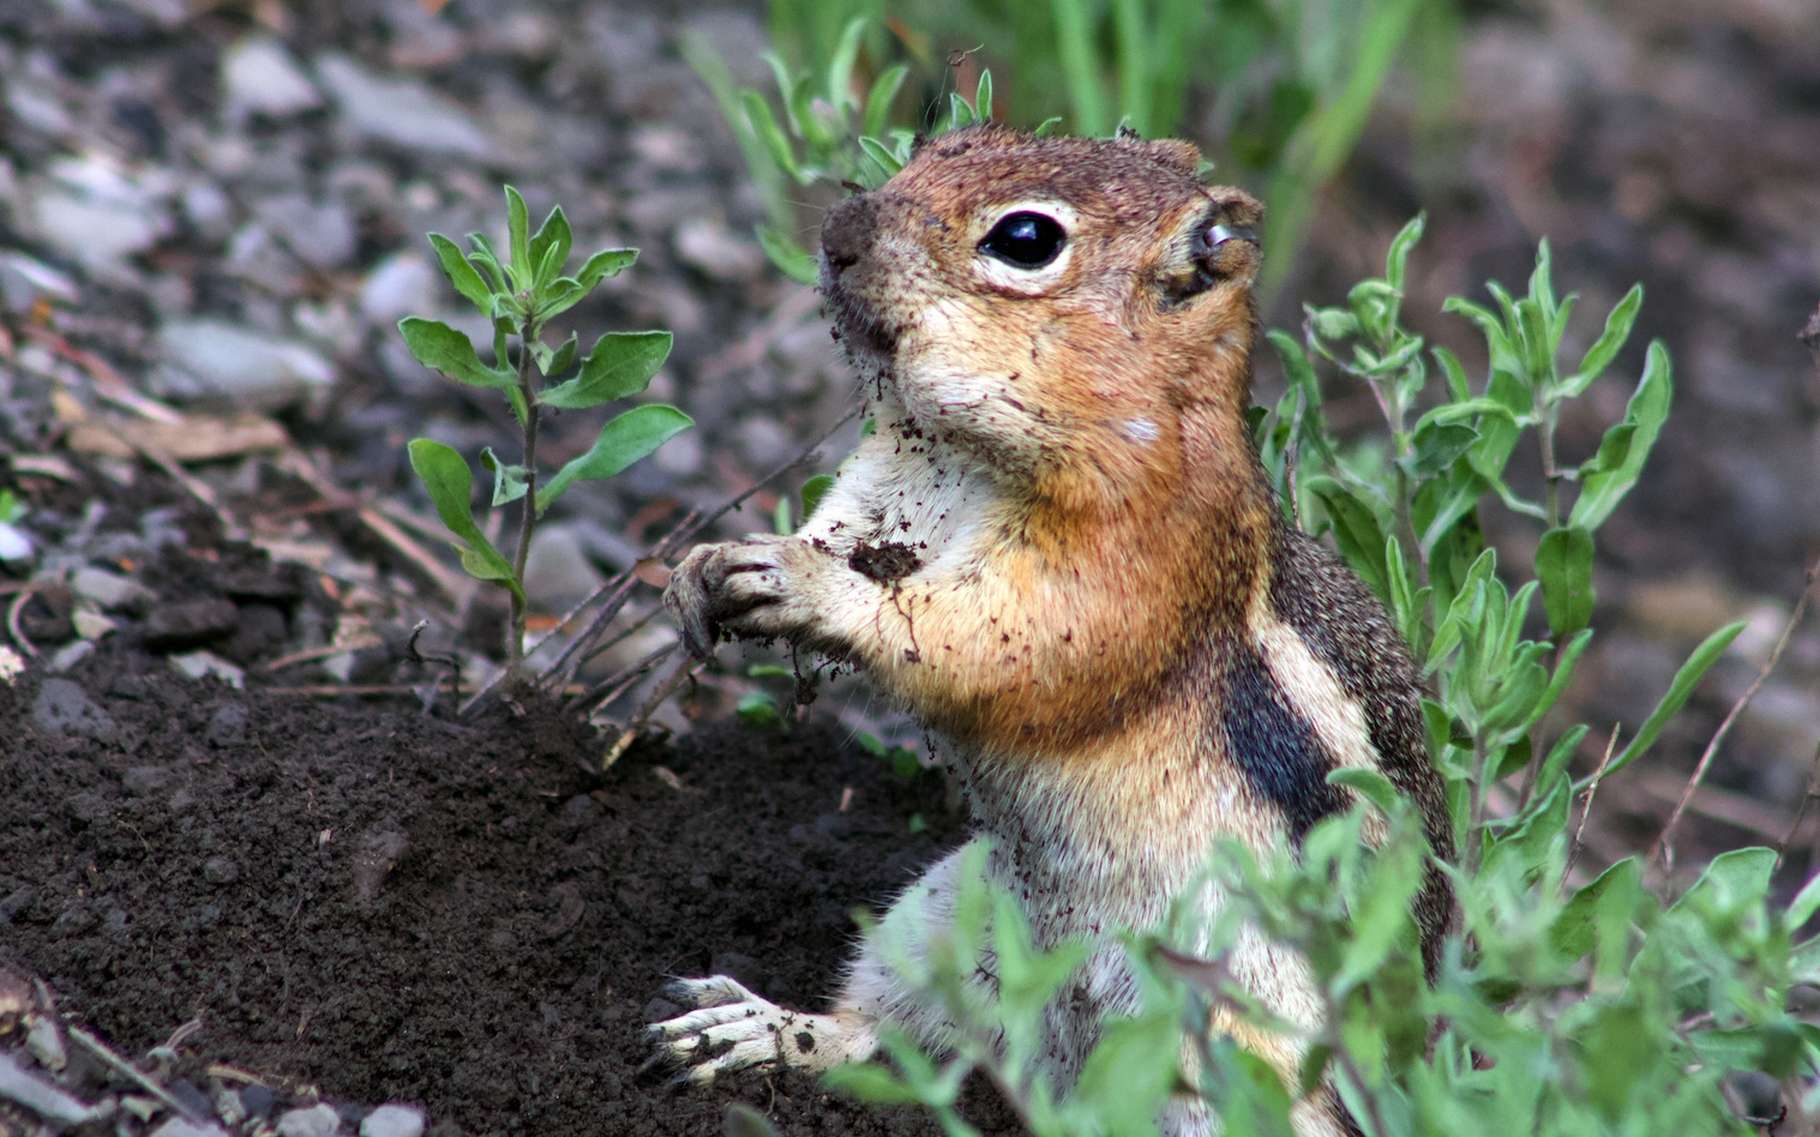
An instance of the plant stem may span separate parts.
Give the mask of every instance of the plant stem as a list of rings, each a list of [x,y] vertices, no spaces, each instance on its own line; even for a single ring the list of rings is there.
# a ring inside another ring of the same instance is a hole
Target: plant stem
[[[513,573],[520,590],[512,593],[510,617],[507,639],[508,672],[515,672],[522,660],[527,611],[527,604],[522,594],[526,566],[536,522],[537,456],[539,413],[535,399],[533,346],[539,330],[534,320],[527,319],[520,327],[521,344],[517,366],[517,383],[525,410],[521,418],[522,438],[522,462],[525,472],[526,490],[521,500],[519,530],[513,562]]]

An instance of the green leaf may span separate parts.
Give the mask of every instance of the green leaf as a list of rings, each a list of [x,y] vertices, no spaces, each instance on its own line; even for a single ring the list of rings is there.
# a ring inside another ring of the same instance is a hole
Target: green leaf
[[[1643,755],[1654,742],[1668,722],[1685,704],[1693,689],[1745,626],[1745,621],[1738,621],[1717,630],[1698,646],[1677,672],[1669,688],[1632,740],[1608,767],[1604,776],[1608,777]],[[1577,790],[1589,782],[1589,778],[1576,785]]]
[[[1306,489],[1317,498],[1330,519],[1336,543],[1348,562],[1380,596],[1384,594],[1386,583],[1386,567],[1384,563],[1385,535],[1373,510],[1344,486],[1332,478],[1318,477],[1305,480]]]
[[[1434,423],[1418,427],[1412,439],[1414,454],[1414,475],[1419,478],[1429,478],[1440,474],[1471,449],[1481,436],[1473,427],[1460,423]]]
[[[769,103],[754,90],[741,91],[741,103],[752,130],[763,144],[767,153],[778,168],[799,182],[803,179],[790,142],[779,124]]]
[[[895,174],[902,168],[902,164],[894,153],[875,137],[863,136],[857,141],[864,155],[877,165],[887,179]]]
[[[553,349],[540,340],[532,345],[532,351],[540,372],[546,378],[566,371],[573,366],[576,358],[578,341],[576,334],[572,332],[563,343]]]
[[[467,336],[444,323],[412,316],[399,321],[398,328],[413,356],[422,364],[453,380],[472,386],[501,390],[511,387],[515,382],[515,375],[503,366],[489,368],[480,361],[473,345]]]
[[[790,279],[805,285],[815,285],[819,278],[819,262],[793,239],[774,226],[767,223],[761,223],[754,228],[758,241],[771,263]]]
[[[1704,894],[1714,894],[1711,898],[1725,897],[1734,902],[1761,902],[1768,894],[1778,857],[1774,849],[1758,846],[1727,851],[1714,858],[1696,882],[1669,907],[1671,912],[1693,903]]]
[[[484,314],[491,314],[493,291],[481,277],[479,273],[451,240],[442,234],[431,232],[427,237],[445,274],[457,291]]]
[[[505,273],[504,266],[490,242],[483,234],[476,232],[467,235],[473,250],[469,257],[472,262],[487,271],[493,282],[493,290],[495,294],[508,294],[514,291]]]
[[[1578,959],[1594,949],[1602,923],[1621,919],[1627,924],[1642,894],[1642,872],[1639,858],[1630,856],[1613,864],[1591,883],[1578,890],[1556,918],[1549,932],[1553,946],[1569,958]]]
[[[764,1116],[755,1109],[742,1103],[733,1103],[727,1107],[723,1120],[723,1137],[778,1137],[776,1130]]]
[[[1816,873],[1807,881],[1791,903],[1785,917],[1790,931],[1797,931],[1810,920],[1820,909],[1820,873]]]
[[[1366,767],[1352,766],[1343,766],[1330,770],[1325,779],[1328,784],[1353,790],[1386,815],[1392,815],[1398,807],[1400,796],[1394,786],[1384,774],[1377,770]]]
[[[909,71],[908,65],[899,64],[886,69],[876,77],[868,93],[861,121],[861,137],[881,135],[888,126],[891,106]]]
[[[805,481],[800,492],[805,522],[812,514],[829,489],[833,486],[835,479],[832,474],[816,474]]]
[[[1545,609],[1551,630],[1558,637],[1568,636],[1586,627],[1590,622],[1596,598],[1593,582],[1594,545],[1590,531],[1578,526],[1550,529],[1541,539],[1536,556],[1535,569],[1541,584]]]
[[[740,697],[736,705],[736,714],[740,721],[748,726],[767,727],[781,725],[784,720],[775,698],[767,692],[753,691]]]
[[[535,265],[532,258],[528,229],[528,211],[524,199],[514,187],[507,184],[504,188],[507,204],[511,276],[517,289],[527,289],[533,285]]]
[[[670,353],[674,336],[668,331],[610,332],[601,336],[583,361],[577,377],[541,392],[536,400],[541,404],[564,409],[587,409],[635,394],[644,390]]]
[[[588,258],[574,278],[583,296],[591,291],[601,280],[615,276],[635,262],[640,252],[635,248],[609,248],[597,252]]]
[[[876,1062],[843,1064],[827,1070],[822,1077],[823,1083],[832,1090],[866,1102],[877,1104],[907,1104],[921,1102],[921,1097],[917,1090],[899,1079],[890,1069]]]
[[[1570,523],[1593,531],[1607,518],[1634,484],[1668,414],[1673,391],[1672,370],[1667,350],[1658,339],[1649,345],[1644,372],[1627,406],[1622,426],[1635,427],[1622,462],[1613,468],[1604,466],[1583,480],[1582,491],[1571,512]]]
[[[1344,946],[1341,967],[1332,984],[1343,990],[1371,977],[1400,940],[1413,938],[1410,903],[1423,881],[1421,844],[1407,837],[1392,841],[1378,851],[1354,907],[1350,940]]]
[[[974,110],[978,120],[983,122],[991,119],[993,99],[993,83],[990,70],[982,67],[976,87],[974,106]]]
[[[408,443],[408,453],[412,467],[424,485],[442,522],[459,540],[457,544],[464,568],[478,579],[501,582],[523,602],[523,592],[510,564],[492,545],[474,522],[471,510],[472,475],[466,461],[452,447],[428,438],[417,438]]]
[[[1630,336],[1644,296],[1642,284],[1635,284],[1608,315],[1603,331],[1582,359],[1575,373],[1564,381],[1560,391],[1568,397],[1579,396],[1608,368]]]
[[[495,478],[491,504],[495,508],[520,499],[527,491],[527,471],[524,466],[502,463],[490,447],[483,448],[480,458],[483,467],[492,472]]]
[[[1386,280],[1396,292],[1401,293],[1405,290],[1406,267],[1409,255],[1422,236],[1425,228],[1425,213],[1417,213],[1399,232],[1390,244],[1386,260]]]
[[[1060,127],[1063,121],[1062,116],[1049,116],[1042,120],[1033,130],[1033,136],[1040,138],[1050,136]]]
[[[692,420],[680,410],[665,404],[648,404],[624,412],[605,424],[590,450],[568,462],[537,493],[537,513],[541,515],[578,477],[596,480],[610,478],[650,454],[671,437],[692,425]]]
[[[830,59],[828,70],[827,96],[830,106],[845,109],[852,104],[852,96],[850,90],[852,73],[869,20],[863,16],[854,16],[845,26]]]
[[[541,289],[557,277],[572,248],[572,232],[564,212],[559,205],[553,207],[530,240],[530,259],[537,268],[534,286]]]

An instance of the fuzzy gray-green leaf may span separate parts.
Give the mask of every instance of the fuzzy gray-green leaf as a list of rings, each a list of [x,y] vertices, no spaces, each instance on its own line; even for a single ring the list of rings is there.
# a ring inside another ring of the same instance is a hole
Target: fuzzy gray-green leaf
[[[1597,471],[1587,474],[1571,513],[1570,523],[1594,531],[1609,516],[1636,482],[1670,409],[1673,392],[1672,369],[1667,351],[1659,340],[1649,345],[1643,374],[1627,405],[1624,419],[1606,434],[1631,427],[1621,459],[1607,462],[1602,442]]]
[[[417,438],[407,446],[410,461],[446,528],[459,539],[457,543],[464,569],[479,579],[501,582],[521,598],[523,594],[510,565],[486,538],[473,520],[471,505],[472,474],[465,460],[452,447],[428,438]]]
[[[1579,525],[1550,529],[1541,539],[1534,565],[1541,584],[1545,609],[1551,630],[1558,637],[1568,636],[1586,627],[1590,622],[1596,597],[1593,582],[1594,543],[1589,531]]]
[[[492,291],[476,269],[449,238],[439,233],[429,233],[428,239],[445,274],[458,292],[484,314],[490,313],[492,302]]]
[[[487,389],[505,389],[513,383],[513,375],[503,368],[487,366],[481,362],[471,342],[466,335],[442,322],[415,317],[406,317],[399,322],[398,328],[413,356],[421,363],[458,382]]]
[[[613,332],[602,335],[584,360],[577,376],[538,395],[538,403],[564,409],[584,409],[604,404],[643,391],[670,353],[674,337],[667,331]]]
[[[624,412],[607,423],[589,450],[563,466],[536,495],[537,513],[542,514],[578,477],[597,480],[609,478],[650,454],[671,437],[692,425],[692,420],[680,410],[665,404],[648,404]]]

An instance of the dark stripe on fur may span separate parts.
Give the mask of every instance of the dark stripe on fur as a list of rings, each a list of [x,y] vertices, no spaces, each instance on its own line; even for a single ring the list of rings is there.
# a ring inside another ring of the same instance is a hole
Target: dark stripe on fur
[[[1345,795],[1324,780],[1335,763],[1315,735],[1312,725],[1294,711],[1258,650],[1249,643],[1238,643],[1230,648],[1221,713],[1230,757],[1239,766],[1253,792],[1276,807],[1283,815],[1298,847],[1315,822],[1346,807]]]
[[[1420,705],[1420,682],[1398,631],[1369,589],[1329,552],[1305,534],[1282,525],[1277,532],[1271,587],[1272,607],[1337,678],[1346,694],[1363,705],[1370,741],[1380,757],[1383,773],[1421,810],[1428,844],[1443,859],[1453,859],[1452,829],[1441,781],[1430,760]],[[1453,919],[1453,898],[1446,877],[1432,868],[1414,905],[1423,932],[1423,960],[1432,979],[1441,939]]]

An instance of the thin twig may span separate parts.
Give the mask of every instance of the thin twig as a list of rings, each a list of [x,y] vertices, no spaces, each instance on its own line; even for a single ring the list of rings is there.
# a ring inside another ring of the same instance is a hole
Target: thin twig
[[[23,607],[35,593],[35,590],[23,590],[18,593],[8,606],[6,616],[6,627],[9,635],[29,659],[37,657],[40,652],[23,631],[21,620]]]
[[[699,661],[685,656],[664,680],[655,686],[603,757],[600,769],[604,775],[611,768],[630,746],[653,713],[677,690],[690,679],[693,670],[701,665]]]
[[[634,664],[595,685],[580,696],[577,700],[585,710],[610,703],[646,673],[673,654],[678,647],[678,643],[673,642],[651,652]]]
[[[88,1049],[106,1064],[132,1080],[174,1112],[193,1123],[202,1120],[196,1113],[129,1062],[115,1053],[95,1036],[75,1025],[67,1025],[67,1032],[70,1037]]]
[[[1792,821],[1776,847],[1778,867],[1785,856],[1788,848],[1792,843],[1804,820],[1810,805],[1820,794],[1820,745],[1816,745],[1814,757],[1811,764],[1808,782],[1800,804]]]
[[[1777,665],[1794,631],[1803,618],[1816,581],[1820,579],[1820,557],[1805,572],[1803,588],[1770,654],[1750,684],[1733,704],[1707,744],[1677,804],[1651,850],[1651,857],[1667,864],[1663,858],[1674,833],[1692,798],[1703,781],[1722,742],[1731,728]]]
[[[1585,829],[1591,813],[1599,786],[1613,758],[1620,731],[1620,725],[1614,722],[1603,756],[1588,786],[1582,813],[1574,834],[1563,874],[1564,878],[1571,874],[1583,847]]]

